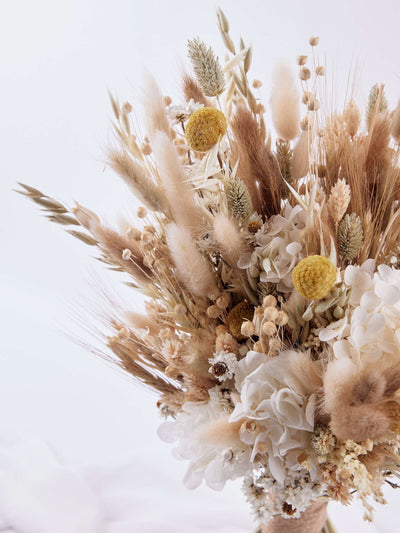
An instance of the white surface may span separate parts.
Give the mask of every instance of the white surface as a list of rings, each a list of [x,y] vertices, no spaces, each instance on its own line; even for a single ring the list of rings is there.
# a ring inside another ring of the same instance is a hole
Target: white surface
[[[110,490],[111,500],[100,506],[113,512],[113,533],[132,531],[158,531],[156,523],[175,521],[171,531],[227,531],[237,533],[250,529],[248,510],[236,485],[219,495],[203,488],[193,493],[185,491],[180,483],[185,467],[170,457],[169,449],[155,437],[158,418],[154,405],[156,398],[71,342],[63,333],[86,336],[77,326],[84,310],[95,308],[93,291],[88,283],[100,268],[88,258],[91,250],[39,217],[36,209],[10,190],[21,180],[71,204],[73,198],[113,219],[117,209],[129,214],[133,203],[120,182],[108,170],[104,172],[103,155],[110,136],[110,111],[107,94],[109,88],[139,107],[141,79],[145,67],[154,73],[166,94],[178,96],[180,68],[185,59],[185,39],[199,35],[223,53],[215,21],[215,1],[93,0],[3,0],[0,5],[0,151],[1,194],[0,199],[1,278],[0,428],[36,435],[40,442],[48,441],[81,476],[97,495]],[[343,95],[350,63],[361,65],[360,100],[364,101],[372,83],[383,81],[392,107],[399,97],[398,28],[400,9],[398,0],[374,1],[223,1],[219,3],[231,20],[231,35],[243,37],[254,44],[253,76],[264,80],[263,95],[267,103],[267,89],[273,62],[280,57],[293,58],[308,51],[307,40],[312,33],[321,35],[321,52],[327,50],[327,75],[340,68],[339,85]],[[347,509],[331,505],[334,518],[342,533],[357,531],[393,532],[400,495],[390,491],[391,507],[378,509],[375,529],[362,523],[362,511],[356,506]],[[121,292],[132,309],[142,308],[142,301],[109,274],[101,278]],[[30,501],[26,491],[24,498],[13,497],[17,508]],[[129,465],[118,470],[105,466],[111,462]],[[23,464],[28,468],[40,464],[37,457]],[[27,478],[19,490],[31,490]],[[227,515],[229,524],[225,530],[221,526]],[[88,471],[85,464],[99,465]],[[48,532],[40,528],[25,531]],[[13,492],[7,493],[12,506]],[[60,521],[67,520],[60,510]],[[25,530],[15,523],[18,532]]]

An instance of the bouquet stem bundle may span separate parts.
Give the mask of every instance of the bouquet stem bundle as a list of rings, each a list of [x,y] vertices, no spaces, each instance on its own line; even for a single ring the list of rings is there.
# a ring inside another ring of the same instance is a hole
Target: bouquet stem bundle
[[[299,518],[291,520],[286,520],[280,517],[277,517],[269,521],[265,526],[263,524],[261,527],[260,533],[325,533],[326,528],[325,525],[327,521],[327,502],[314,502]]]

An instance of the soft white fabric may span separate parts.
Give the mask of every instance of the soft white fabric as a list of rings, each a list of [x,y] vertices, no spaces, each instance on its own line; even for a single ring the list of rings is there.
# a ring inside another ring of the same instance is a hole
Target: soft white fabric
[[[185,470],[175,459],[155,461],[144,459],[141,450],[127,462],[118,464],[75,468],[64,463],[50,446],[34,438],[22,438],[0,432],[0,533],[228,533],[252,533],[255,528],[238,484],[227,486],[223,492],[215,492],[203,486],[194,491],[188,491],[179,480]],[[398,493],[388,489],[386,496],[390,502],[388,507],[377,506],[376,521],[371,525],[362,522],[362,506],[357,503],[347,508],[331,503],[330,512],[339,533],[358,531],[365,533],[394,533],[393,524],[397,524]]]

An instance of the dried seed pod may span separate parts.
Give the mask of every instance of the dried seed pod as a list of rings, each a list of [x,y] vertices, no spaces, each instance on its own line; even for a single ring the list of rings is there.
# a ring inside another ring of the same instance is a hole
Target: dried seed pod
[[[277,299],[273,295],[269,294],[271,295],[267,295],[263,300],[263,307],[265,308],[272,307],[276,307],[277,303]]]
[[[276,325],[273,323],[275,322],[267,321],[269,322],[264,322],[264,324],[262,326],[262,330],[265,335],[269,336],[273,336],[276,332]]]
[[[241,330],[241,334],[245,337],[250,337],[254,335],[255,333],[255,327],[253,323],[249,321],[246,321],[242,323]]]
[[[278,310],[274,307],[270,306],[272,307],[267,307],[264,311],[264,317],[267,321],[271,321],[274,322],[278,317]]]
[[[306,67],[302,67],[300,70],[299,76],[302,81],[305,81],[311,78],[311,71]]]
[[[304,66],[307,62],[308,56],[304,55],[299,55],[297,58],[297,64],[300,66]]]
[[[339,224],[337,233],[338,247],[340,256],[350,261],[356,258],[361,250],[363,242],[363,232],[361,219],[355,212],[350,215],[346,215]]]

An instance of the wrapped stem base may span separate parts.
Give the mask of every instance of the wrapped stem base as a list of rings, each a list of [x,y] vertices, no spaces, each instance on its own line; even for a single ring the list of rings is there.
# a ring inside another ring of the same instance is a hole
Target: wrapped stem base
[[[316,502],[304,512],[300,518],[294,519],[286,519],[279,517],[277,517],[271,520],[265,525],[261,525],[260,529],[260,533],[321,533],[327,521],[327,502]]]

